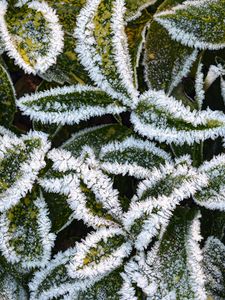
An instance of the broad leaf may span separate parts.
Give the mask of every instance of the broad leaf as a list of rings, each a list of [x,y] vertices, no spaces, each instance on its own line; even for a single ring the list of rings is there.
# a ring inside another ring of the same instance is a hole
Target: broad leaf
[[[24,5],[19,5],[13,8],[7,9],[7,2],[1,2],[0,29],[0,33],[5,49],[9,56],[13,58],[16,64],[20,66],[27,73],[31,73],[35,74],[39,72],[41,73],[45,72],[48,68],[56,62],[57,55],[62,51],[63,45],[63,33],[54,10],[52,9],[44,2],[31,1]]]
[[[126,237],[124,232],[120,229],[108,229],[102,228],[96,232],[88,235],[86,239],[82,243],[77,243],[75,256],[74,256],[72,261],[68,267],[68,272],[71,277],[79,279],[93,279],[97,276],[106,275],[107,273],[116,269],[122,264],[124,259],[129,255],[132,249],[130,241],[126,241]]]
[[[126,230],[135,237],[135,246],[138,250],[142,250],[147,247],[154,237],[158,234],[160,229],[166,227],[174,210],[179,202],[190,197],[198,190],[205,186],[207,182],[205,176],[200,175],[183,161],[182,163],[176,165],[168,164],[160,169],[153,171],[150,178],[143,181],[138,185],[137,194],[132,198],[132,203],[128,211],[124,216],[123,220],[123,224]]]
[[[8,262],[20,264],[25,269],[30,269],[36,267],[44,267],[50,259],[55,237],[54,234],[50,233],[51,225],[46,204],[42,196],[35,199],[33,195],[28,195],[20,201],[20,203],[2,214],[0,217],[1,228],[0,237],[1,242],[0,249]]]
[[[225,27],[224,22],[225,14],[224,7],[225,3],[224,0],[204,0],[200,1],[186,1],[183,5],[179,5],[175,7],[170,10],[161,12],[155,15],[156,21],[166,28],[173,39],[180,42],[185,45],[201,49],[209,49],[213,50],[220,49],[225,47]]]
[[[190,110],[190,107],[184,106],[181,102],[176,100],[175,98],[166,96],[163,91],[148,91],[141,97],[136,109],[131,116],[131,120],[134,125],[135,130],[141,134],[151,139],[154,138],[160,142],[173,143],[179,145],[186,143],[190,145],[196,142],[198,143],[210,138],[214,140],[218,137],[224,135],[225,131],[225,117],[223,113],[219,111],[213,111],[209,109],[202,111]]]
[[[188,211],[184,209],[181,209],[178,215],[176,212],[167,229],[163,234],[161,238],[149,252],[146,260],[142,259],[139,259],[139,277],[134,269],[133,278],[137,283],[137,285],[142,289],[149,299],[188,299],[192,300],[199,299],[206,299],[206,292],[204,286],[204,275],[202,265],[202,254],[199,245],[200,240],[201,242],[199,215],[193,218],[193,211]]]
[[[89,0],[81,11],[77,21],[77,26],[75,30],[75,37],[77,40],[76,52],[78,53],[81,62],[89,73],[91,78],[102,90],[106,91],[115,98],[119,98],[126,104],[133,105],[137,99],[138,93],[134,86],[134,78],[130,61],[126,35],[124,30],[124,2],[116,0],[94,0],[96,1]]]
[[[142,10],[146,8],[151,5],[155,4],[158,1],[156,0],[125,0],[126,4],[126,19],[129,21],[135,19],[141,15]]]
[[[76,124],[83,120],[86,120],[92,117],[101,116],[105,114],[118,114],[126,111],[126,108],[121,105],[117,100],[113,99],[104,92],[96,88],[87,86],[79,86],[60,87],[45,91],[22,97],[17,102],[18,107],[22,110],[24,114],[28,115],[31,119],[45,123],[68,124]]]
[[[12,82],[8,73],[2,65],[0,65],[0,124],[1,124],[8,127],[11,125],[16,110],[15,101],[15,93],[14,88]]]
[[[207,240],[203,250],[203,255],[204,269],[206,276],[206,288],[209,295],[214,299],[222,300],[225,296],[225,245],[218,239],[212,236],[207,239]]]
[[[20,198],[24,197],[29,190],[31,190],[33,184],[36,179],[39,172],[45,165],[44,157],[50,146],[45,135],[37,132],[31,132],[19,138],[9,135],[4,135],[1,139],[1,143],[0,148],[1,152],[0,157],[0,211],[2,212],[17,204]]]
[[[200,172],[207,175],[209,179],[208,185],[202,190],[197,192],[194,197],[194,200],[200,205],[205,207],[209,209],[218,209],[224,211],[225,209],[225,178],[224,174],[225,166],[225,154],[222,154],[215,157],[210,161],[204,163],[199,169]]]
[[[111,174],[120,174],[132,176],[142,179],[151,176],[152,169],[158,166],[166,161],[170,161],[171,159],[170,155],[158,147],[153,143],[133,138],[135,137],[130,137],[121,142],[116,141],[103,146],[99,155],[101,164],[101,168]]]

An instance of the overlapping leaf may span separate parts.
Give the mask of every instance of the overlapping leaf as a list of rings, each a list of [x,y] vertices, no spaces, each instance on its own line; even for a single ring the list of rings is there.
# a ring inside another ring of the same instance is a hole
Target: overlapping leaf
[[[175,7],[170,10],[161,12],[155,15],[156,21],[166,28],[169,33],[173,39],[180,42],[184,45],[193,47],[201,49],[209,49],[213,50],[220,49],[225,47],[225,32],[224,17],[225,19],[224,4],[225,4],[224,0],[203,0],[199,1],[187,1],[182,4]]]
[[[126,0],[126,10],[127,8],[126,15],[126,19],[130,21],[131,20],[135,19],[141,15],[141,11],[145,8],[146,8],[151,5],[156,4],[154,3],[158,0]]]
[[[78,86],[60,87],[20,98],[17,102],[18,107],[27,115],[32,119],[43,123],[70,124],[78,123],[83,120],[86,120],[92,117],[99,116],[106,114],[118,114],[127,110],[120,103],[120,102],[110,97],[107,93],[103,92],[97,88],[77,85]]]
[[[186,143],[190,145],[196,142],[198,143],[210,138],[213,139],[224,135],[225,129],[225,118],[223,113],[219,111],[213,111],[209,109],[202,111],[190,110],[190,107],[185,107],[181,102],[176,100],[172,97],[168,97],[161,91],[158,92],[154,91],[149,91],[142,95],[136,109],[131,116],[131,120],[134,125],[135,130],[139,133],[151,139],[154,138],[160,142],[173,143],[179,145]]]

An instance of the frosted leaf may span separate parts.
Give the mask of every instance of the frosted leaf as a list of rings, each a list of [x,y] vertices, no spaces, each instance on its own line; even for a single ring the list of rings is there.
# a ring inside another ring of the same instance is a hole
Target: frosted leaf
[[[151,139],[155,139],[160,142],[173,143],[179,145],[186,143],[191,146],[194,142],[198,143],[207,139],[215,139],[220,136],[223,136],[225,132],[225,117],[223,113],[219,111],[213,111],[209,109],[202,111],[190,110],[190,107],[184,106],[181,102],[176,100],[175,98],[166,96],[163,91],[149,91],[142,95],[136,109],[131,115],[131,121],[134,125],[135,130],[142,135],[146,136]]]
[[[156,0],[126,0],[126,20],[129,21],[135,19],[141,15],[142,10],[146,8],[151,5],[155,4],[158,1]]]
[[[225,16],[224,5],[225,4],[224,0],[202,0],[198,1],[187,1],[182,4],[175,7],[170,10],[161,12],[155,15],[155,20],[164,27],[166,28],[172,38],[186,46],[194,47],[200,49],[208,49],[213,50],[220,49],[225,47],[225,29],[224,20]]]
[[[17,104],[24,114],[30,116],[30,118],[36,121],[40,121],[43,123],[54,123],[63,125],[66,124],[77,124],[83,120],[87,120],[92,117],[101,116],[105,114],[118,114],[126,111],[126,108],[121,105],[117,100],[113,99],[104,92],[103,92],[97,88],[77,85],[78,86],[69,86],[59,87],[49,90],[25,96],[17,100]]]

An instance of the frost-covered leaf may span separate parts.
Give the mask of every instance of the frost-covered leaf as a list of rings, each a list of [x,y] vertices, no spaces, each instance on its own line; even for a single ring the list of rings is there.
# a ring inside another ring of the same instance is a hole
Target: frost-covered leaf
[[[225,209],[225,178],[224,174],[225,170],[225,153],[220,155],[216,156],[211,160],[204,163],[200,166],[199,171],[200,172],[207,175],[209,179],[208,185],[203,189],[195,194],[194,198],[197,203],[198,204],[205,207],[209,209],[218,209],[224,211]]]
[[[1,65],[0,66],[0,124],[1,124],[8,127],[10,126],[13,120],[14,114],[16,109],[15,102],[15,93],[13,85],[9,75],[5,68]]]
[[[77,26],[75,30],[75,37],[77,40],[77,44],[76,51],[82,64],[89,73],[91,78],[100,88],[108,93],[115,98],[121,99],[126,104],[132,105],[137,101],[138,93],[134,86],[134,80],[125,31],[124,24],[124,14],[125,10],[124,1],[116,0],[88,0],[85,6],[83,7],[77,20]]]
[[[136,109],[131,116],[131,120],[134,125],[135,130],[142,135],[146,136],[151,139],[154,138],[160,142],[173,143],[179,145],[186,143],[190,145],[196,142],[198,143],[207,139],[215,139],[220,136],[223,136],[225,132],[225,117],[223,113],[219,111],[213,111],[208,108],[207,110],[203,111],[190,110],[190,107],[185,106],[179,101],[172,97],[167,97],[163,91],[149,91],[142,95]]]
[[[168,227],[160,239],[149,252],[146,259],[143,257],[139,257],[139,270],[132,264],[126,268],[129,275],[131,275],[134,282],[136,281],[138,286],[142,289],[147,296],[147,299],[173,299],[206,300],[207,298],[204,286],[205,280],[202,265],[202,253],[200,249],[199,244],[202,238],[200,234],[200,228],[199,213],[193,219],[193,211],[188,211],[182,208],[180,212],[175,214]]]
[[[62,51],[63,45],[63,32],[57,16],[55,12],[46,2],[30,1],[24,5],[22,4],[9,9],[6,1],[1,1],[0,28],[0,35],[5,49],[9,56],[14,59],[16,64],[20,66],[26,73],[31,73],[33,74],[45,72],[48,68],[56,62],[57,55]]]
[[[9,262],[13,264],[20,264],[25,269],[30,269],[36,267],[43,267],[50,260],[52,247],[53,247],[55,237],[54,234],[50,233],[51,227],[51,223],[48,214],[48,210],[45,202],[42,196],[35,199],[32,195],[28,195],[20,201],[20,203],[0,215],[0,222],[1,226],[0,237],[0,249],[7,260]]]
[[[59,87],[49,90],[22,97],[17,102],[18,107],[22,110],[24,114],[28,115],[31,119],[45,123],[70,124],[78,123],[83,120],[86,120],[92,117],[99,116],[106,114],[118,114],[126,111],[126,108],[122,106],[119,102],[97,88],[86,86],[76,85],[78,86],[63,87]]]
[[[159,148],[153,143],[135,138],[131,136],[121,142],[117,141],[109,143],[102,147],[99,156],[101,164],[101,168],[111,174],[120,174],[132,176],[142,179],[148,177],[150,177],[152,173],[152,169],[157,167],[166,161],[170,161],[171,159],[170,155],[163,150]]]
[[[157,0],[125,0],[126,4],[126,17],[127,21],[129,21],[135,19],[141,15],[142,10],[146,8],[151,5],[155,4]]]
[[[69,263],[76,253],[76,249],[69,249],[63,253],[59,252],[54,258],[54,259],[50,261],[46,267],[35,273],[33,278],[31,282],[30,281],[29,286],[31,293],[30,300],[37,300],[60,299],[64,299],[62,297],[79,290],[80,289],[84,290],[90,285],[94,283],[90,280],[81,280],[73,279],[69,277],[67,271],[67,267]],[[96,280],[99,278],[97,276]]]
[[[2,212],[17,204],[20,198],[24,197],[29,190],[31,190],[33,184],[37,177],[38,173],[45,165],[44,157],[50,146],[45,135],[37,132],[31,132],[19,138],[9,135],[5,135],[1,137],[0,154],[0,211]]]
[[[206,287],[207,291],[212,298],[217,300],[221,300],[225,298],[225,245],[218,239],[212,236],[207,239],[207,240],[203,250],[203,265],[206,276]]]
[[[179,162],[175,165],[169,163],[162,167],[152,172],[151,178],[145,180],[140,183],[137,189],[137,194],[133,197],[131,206],[126,214],[124,215],[123,222],[125,229],[135,236],[135,246],[139,251],[147,247],[152,240],[152,238],[158,234],[160,229],[166,227],[174,210],[179,202],[190,197],[198,190],[205,186],[207,182],[206,180],[206,176],[199,174],[184,161]]]
[[[0,267],[0,299],[3,300],[27,300],[29,299],[27,294],[25,290],[22,286],[12,275],[8,274],[5,269],[1,266]]]
[[[97,276],[105,275],[110,272],[118,268],[122,264],[124,259],[130,254],[132,249],[131,242],[127,241],[125,233],[122,229],[112,229],[114,228],[108,229],[102,228],[96,232],[88,235],[86,239],[81,242],[76,244],[76,253],[68,267],[68,273],[72,278],[83,279],[93,279]]]
[[[173,90],[188,73],[193,63],[197,57],[198,51],[188,47],[183,46],[179,43],[172,40],[167,32],[161,25],[154,21],[153,21],[150,26],[146,40],[145,49],[144,65],[145,67],[145,77],[149,87],[155,89],[159,90],[164,89],[169,95]]]
[[[224,25],[225,13],[224,7],[225,3],[224,0],[203,0],[199,1],[187,1],[182,4],[175,7],[170,10],[161,12],[155,15],[155,20],[168,30],[169,33],[173,39],[180,42],[185,45],[201,49],[209,49],[213,50],[220,49],[225,47],[225,23]]]

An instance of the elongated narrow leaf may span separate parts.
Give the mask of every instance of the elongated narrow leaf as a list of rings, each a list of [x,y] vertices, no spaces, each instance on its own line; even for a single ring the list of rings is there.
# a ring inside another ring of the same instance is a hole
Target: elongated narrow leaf
[[[41,270],[36,272],[32,280],[29,285],[30,291],[31,291],[31,295],[30,299],[35,300],[39,300],[58,299],[56,298],[62,299],[63,296],[67,296],[69,292],[70,293],[77,291],[86,289],[90,285],[94,282],[90,280],[81,280],[73,279],[68,276],[67,270],[67,266],[72,259],[76,252],[76,249],[69,249],[63,253],[59,252],[50,262],[46,267]],[[99,278],[97,276],[96,280]]]
[[[170,10],[159,13],[155,15],[155,20],[167,29],[172,38],[180,42],[184,45],[202,49],[209,49],[213,50],[220,49],[225,47],[225,32],[224,17],[225,19],[224,4],[225,4],[224,0],[203,0],[199,1],[186,1],[183,5],[179,5],[175,7]]]
[[[34,199],[30,194],[20,201],[17,205],[5,212],[0,216],[0,222],[1,226],[0,237],[1,242],[0,249],[8,262],[20,264],[25,269],[30,269],[36,267],[45,266],[50,259],[51,253],[55,238],[54,234],[50,233],[51,225],[46,204],[42,196],[40,198]]]
[[[13,120],[14,114],[16,109],[15,102],[15,91],[12,82],[8,73],[2,65],[0,65],[0,124],[1,124],[8,127],[10,126]]]
[[[27,294],[25,290],[19,282],[11,275],[7,273],[5,269],[0,266],[0,298],[3,300],[16,300],[14,299],[21,300],[27,300],[29,299]]]
[[[135,247],[140,250],[147,247],[150,242],[151,242],[152,238],[158,234],[160,229],[165,227],[169,221],[173,211],[179,202],[190,197],[192,195],[199,189],[205,186],[207,182],[205,176],[200,175],[194,170],[189,167],[185,162],[182,162],[176,166],[169,164],[153,172],[150,179],[145,180],[139,184],[136,195],[132,198],[132,203],[128,211],[124,216],[123,223],[127,231],[130,231],[131,234],[135,236]]]
[[[29,190],[31,190],[33,184],[37,177],[38,173],[45,165],[44,157],[50,146],[45,135],[37,132],[30,132],[30,133],[21,137],[20,139],[12,136],[4,135],[1,139],[1,143],[0,148],[1,152],[0,157],[0,205],[0,211],[2,212],[17,204],[20,198],[24,197]]]
[[[102,147],[100,154],[101,167],[106,171],[113,174],[127,174],[130,176],[134,176],[137,178],[145,178],[151,176],[152,169],[158,166],[166,161],[170,161],[171,159],[170,155],[156,146],[155,144],[132,137],[130,137],[121,142],[115,141],[117,142],[110,143]]]
[[[125,13],[124,1],[116,0],[89,0],[81,11],[77,21],[77,27],[75,30],[75,37],[77,40],[76,52],[78,53],[81,62],[89,73],[92,80],[102,89],[107,92],[112,96],[120,99],[125,103],[132,105],[137,99],[138,93],[133,85],[134,79],[131,66],[126,36],[124,30],[124,11]]]
[[[74,257],[72,261],[68,267],[68,272],[71,277],[79,279],[92,279],[99,275],[104,275],[111,271],[112,271],[119,267],[122,263],[124,258],[130,254],[131,250],[131,243],[126,240],[125,234],[122,229],[105,229],[103,228],[98,231],[89,235],[83,242],[77,243],[76,248],[76,252]]]
[[[198,299],[205,300],[207,299],[206,292],[204,286],[204,275],[202,265],[202,254],[199,245],[200,240],[201,242],[199,215],[193,218],[193,211],[188,212],[183,209],[181,209],[179,214],[175,215],[168,227],[160,239],[149,253],[146,260],[143,258],[139,259],[139,277],[134,267],[133,279],[137,281],[137,285],[146,293],[149,299],[187,299],[194,300]]]
[[[78,123],[83,120],[86,120],[92,117],[99,116],[106,114],[118,114],[127,110],[119,102],[109,96],[104,92],[94,87],[82,86],[73,86],[53,89],[46,91],[37,93],[20,98],[17,102],[17,104],[22,111],[32,119],[38,121],[45,123],[68,124],[73,124]]]
[[[129,21],[135,19],[141,15],[142,10],[146,8],[151,5],[155,4],[158,1],[156,0],[126,0],[126,19]]]
[[[223,154],[222,154],[215,157],[210,161],[204,163],[199,169],[200,172],[204,174],[204,173],[208,176],[209,180],[207,187],[206,187],[200,191],[197,192],[194,197],[195,200],[199,205],[204,206],[209,209],[218,209],[224,211],[225,209],[225,179],[224,175],[225,165],[225,155]]]
[[[212,236],[207,239],[205,246],[203,250],[203,263],[204,269],[206,276],[206,288],[209,295],[214,299],[222,300],[225,296],[225,245],[218,239]]]
[[[63,33],[56,14],[45,2],[31,1],[21,7],[15,7],[12,9],[7,10],[7,3],[3,0],[1,3],[0,28],[0,34],[4,44],[4,47],[9,56],[13,58],[16,64],[20,66],[26,72],[35,74],[38,72],[45,72],[49,66],[55,63],[57,55],[62,51],[63,45]]]
[[[172,143],[179,145],[186,143],[190,145],[197,142],[203,141],[210,138],[215,139],[220,136],[223,136],[225,132],[225,117],[223,113],[219,111],[213,111],[209,109],[202,111],[190,110],[190,107],[186,107],[179,101],[172,97],[168,97],[161,91],[157,92],[153,91],[148,91],[141,97],[135,112],[132,113],[131,120],[134,125],[136,131],[145,136],[151,139],[155,138],[157,140],[161,142]]]
[[[145,72],[145,77],[149,87],[155,89],[159,90],[164,89],[169,95],[175,87],[179,84],[183,77],[187,76],[193,63],[197,57],[198,51],[188,47],[183,46],[179,43],[172,40],[167,32],[161,25],[154,21],[151,23],[146,40],[145,49],[145,56],[144,60]]]

